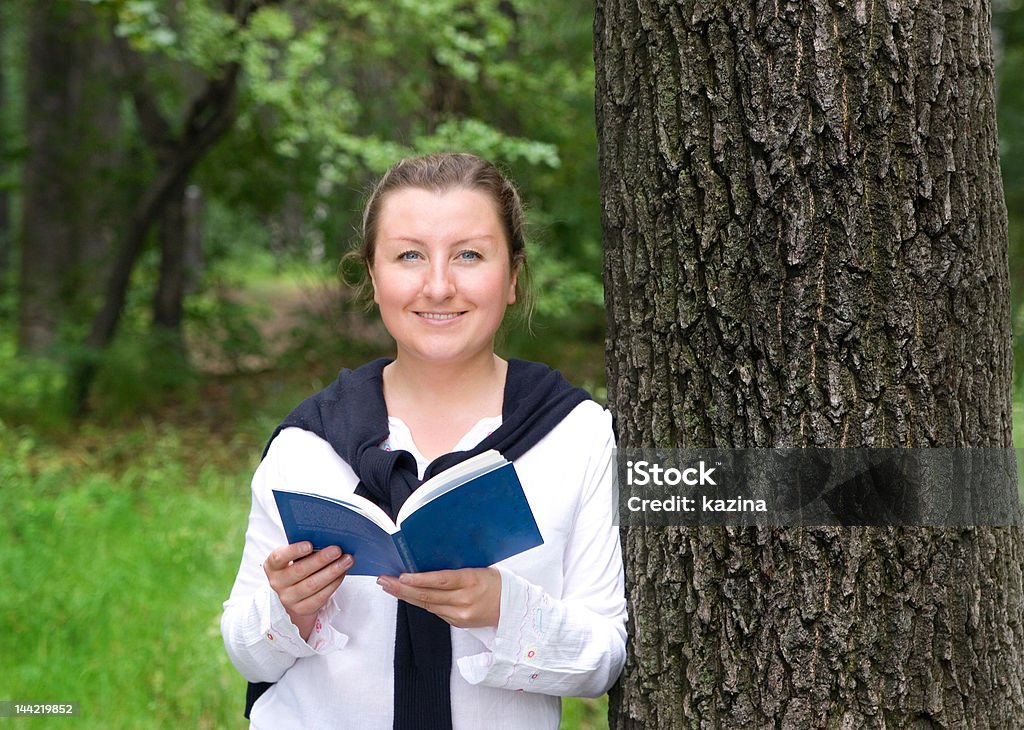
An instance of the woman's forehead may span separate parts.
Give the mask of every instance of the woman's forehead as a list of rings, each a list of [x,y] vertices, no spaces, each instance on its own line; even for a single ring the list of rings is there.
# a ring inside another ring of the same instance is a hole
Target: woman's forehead
[[[464,188],[458,188],[442,192],[436,192],[419,188],[406,188],[389,193],[382,203],[378,232],[381,241],[389,239],[408,239],[426,243],[438,240],[463,240],[492,238],[503,241],[504,233],[494,203],[486,193]]]

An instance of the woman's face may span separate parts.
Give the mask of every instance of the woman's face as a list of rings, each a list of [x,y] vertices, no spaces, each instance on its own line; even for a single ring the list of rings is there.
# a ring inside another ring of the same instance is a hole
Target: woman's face
[[[454,364],[493,354],[493,342],[507,306],[515,301],[516,272],[511,271],[508,245],[493,201],[487,194],[463,188],[437,193],[417,188],[405,188],[389,193],[384,200],[379,215],[371,275],[375,300],[385,325],[397,344],[399,358]]]

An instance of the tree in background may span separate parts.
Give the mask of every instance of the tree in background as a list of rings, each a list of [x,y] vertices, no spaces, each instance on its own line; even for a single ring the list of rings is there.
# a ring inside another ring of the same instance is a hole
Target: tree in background
[[[7,78],[7,61],[8,45],[6,35],[0,30],[0,294],[5,291],[8,278],[11,258],[11,241],[10,198],[9,189],[12,183],[9,179],[10,160],[12,156],[11,133],[7,117],[3,110],[7,109],[7,99],[9,94]],[[7,16],[10,12],[9,6],[0,10],[0,29],[7,25]]]
[[[91,8],[75,0],[45,0],[27,5],[27,56],[24,104],[28,150],[23,169],[21,247],[19,282],[20,312],[18,324],[19,345],[25,352],[45,352],[55,341],[61,321],[96,290],[95,282],[102,280],[115,235],[111,224],[122,211],[110,182],[121,165],[119,99],[109,83],[112,67],[112,46]]]
[[[1009,447],[1011,443],[1011,361],[1006,219],[996,137],[989,5],[978,0],[943,3],[660,3],[601,0],[596,13],[597,108],[606,262],[609,392],[623,447]],[[1021,542],[1019,529],[810,529],[671,528],[625,530],[632,640],[627,669],[612,697],[611,727],[1012,727],[1024,724]]]

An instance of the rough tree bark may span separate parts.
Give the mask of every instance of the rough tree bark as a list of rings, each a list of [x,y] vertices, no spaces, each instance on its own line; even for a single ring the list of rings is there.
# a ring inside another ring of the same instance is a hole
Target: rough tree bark
[[[609,392],[623,446],[1005,447],[1011,445],[1011,363],[1006,221],[996,139],[989,4],[984,0],[933,2],[677,2],[598,0],[595,22],[598,128],[606,255]],[[611,697],[612,728],[1024,727],[1021,535],[1017,529],[808,528],[804,529],[668,528],[624,530],[631,619],[631,646],[626,672]]]

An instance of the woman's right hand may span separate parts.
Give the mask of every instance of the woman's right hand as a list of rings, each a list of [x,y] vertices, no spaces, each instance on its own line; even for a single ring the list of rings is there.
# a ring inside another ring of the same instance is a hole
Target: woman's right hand
[[[316,620],[316,615],[338,588],[354,562],[353,556],[342,553],[339,547],[331,546],[317,552],[312,552],[312,545],[306,541],[278,547],[265,560],[263,567],[272,588],[278,595],[291,620],[304,640],[308,639]]]

